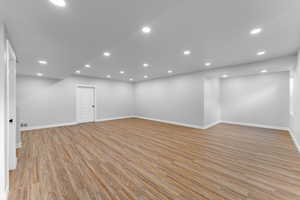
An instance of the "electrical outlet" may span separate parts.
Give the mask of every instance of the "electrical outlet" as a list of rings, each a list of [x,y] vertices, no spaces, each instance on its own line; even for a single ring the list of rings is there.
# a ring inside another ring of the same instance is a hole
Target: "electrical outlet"
[[[26,127],[29,125],[26,123],[23,124],[25,128]]]
[[[24,127],[24,124],[22,123],[20,123],[20,127]]]

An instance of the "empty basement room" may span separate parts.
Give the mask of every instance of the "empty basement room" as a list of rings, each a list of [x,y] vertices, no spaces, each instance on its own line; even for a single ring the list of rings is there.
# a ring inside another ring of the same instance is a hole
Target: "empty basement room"
[[[64,0],[1,0],[0,5],[0,200],[300,200],[300,0],[225,0],[108,0],[86,1]]]

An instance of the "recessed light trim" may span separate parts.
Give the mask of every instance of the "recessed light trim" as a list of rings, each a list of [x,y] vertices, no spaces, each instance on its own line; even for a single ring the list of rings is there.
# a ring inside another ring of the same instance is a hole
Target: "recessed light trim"
[[[143,26],[142,29],[141,29],[144,34],[147,34],[151,33],[151,27],[147,26]]]
[[[65,7],[66,5],[66,4],[65,0],[49,0],[52,4],[58,7]]]
[[[148,77],[148,75],[144,75],[144,78],[147,79]]]
[[[257,35],[261,33],[262,32],[262,28],[257,27],[257,28],[252,29],[250,32],[251,35]]]
[[[205,64],[204,62],[205,66],[211,66],[213,64],[210,62],[205,62]]]
[[[105,52],[102,54],[106,57],[110,57],[111,55],[111,53],[109,52]]]
[[[150,66],[149,65],[148,63],[144,63],[143,66],[144,67],[146,68]]]
[[[106,78],[111,78],[111,75],[106,75]]]
[[[49,63],[45,60],[39,60],[38,63],[42,65],[47,65]]]
[[[76,70],[75,72],[76,74],[80,74],[82,72],[80,70]]]
[[[40,77],[43,76],[43,73],[36,73],[36,75]]]
[[[172,70],[168,70],[168,73],[171,74],[174,72]]]
[[[257,56],[261,56],[266,54],[266,51],[265,50],[261,50],[257,52]]]
[[[191,53],[191,51],[189,50],[184,50],[183,54],[186,55],[190,55]]]
[[[124,71],[120,71],[120,74],[124,74],[126,72]]]

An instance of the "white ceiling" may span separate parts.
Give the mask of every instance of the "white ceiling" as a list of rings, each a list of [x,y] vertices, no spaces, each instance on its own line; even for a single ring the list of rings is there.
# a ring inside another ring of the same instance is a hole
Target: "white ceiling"
[[[246,1],[236,0],[126,0],[66,0],[67,5],[64,9],[56,7],[47,0],[28,0],[24,1],[16,0],[0,0],[0,19],[4,19],[11,39],[18,56],[19,63],[18,68],[18,74],[34,75],[38,72],[42,72],[45,76],[55,78],[63,78],[72,74],[77,70],[81,70],[82,75],[98,77],[105,77],[109,74],[115,79],[128,81],[130,77],[137,81],[144,80],[143,76],[147,74],[149,79],[168,76],[167,70],[173,70],[175,74],[185,73],[225,66],[252,62],[295,53],[300,45],[300,0],[250,0]],[[263,32],[257,36],[250,36],[249,31],[256,26],[263,27]],[[148,35],[143,35],[140,30],[143,25],[149,25],[152,29],[152,33]],[[268,54],[257,57],[256,52],[264,48]],[[48,60],[48,65],[42,66],[36,62],[40,59]],[[186,48],[192,51],[191,56],[183,56],[183,52]],[[109,51],[113,54],[108,58],[103,56],[103,51]],[[203,64],[207,61],[213,62],[212,66],[207,67]],[[150,67],[146,69],[141,65],[145,62],[149,63]],[[84,68],[84,64],[90,64],[92,68]],[[120,74],[119,70],[125,70],[125,75]]]

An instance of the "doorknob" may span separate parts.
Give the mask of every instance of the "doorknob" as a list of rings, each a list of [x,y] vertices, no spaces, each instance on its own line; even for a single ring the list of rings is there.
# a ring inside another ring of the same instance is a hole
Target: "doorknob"
[[[9,123],[13,123],[14,120],[13,119],[9,119]]]

